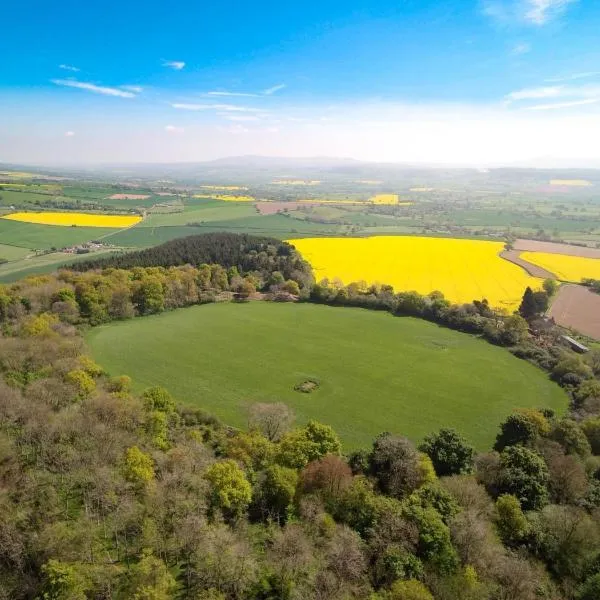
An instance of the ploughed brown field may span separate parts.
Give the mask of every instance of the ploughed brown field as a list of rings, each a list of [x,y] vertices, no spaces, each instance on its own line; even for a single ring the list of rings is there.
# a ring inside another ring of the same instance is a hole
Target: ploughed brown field
[[[554,254],[559,254],[571,256],[576,256],[588,258],[600,258],[600,249],[591,248],[559,243],[538,241],[521,239],[517,239],[513,246],[519,252],[523,251],[538,252]]]
[[[587,287],[571,284],[566,284],[561,286],[555,299],[548,313],[559,325],[572,328],[583,334],[596,339],[600,339],[600,295],[592,292]]]
[[[298,208],[299,204],[296,202],[257,202],[255,205],[259,213],[263,215],[270,215],[278,213],[283,211],[286,209],[290,210],[294,210]]]

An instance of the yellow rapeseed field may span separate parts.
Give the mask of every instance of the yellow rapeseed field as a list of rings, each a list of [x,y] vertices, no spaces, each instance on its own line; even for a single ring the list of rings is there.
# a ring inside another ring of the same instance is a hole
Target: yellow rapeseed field
[[[600,280],[600,259],[535,252],[523,252],[520,257],[525,260],[541,267],[555,274],[561,280],[579,283],[584,279],[588,278]]]
[[[451,302],[463,303],[486,298],[490,305],[512,311],[519,306],[525,287],[540,288],[542,281],[529,275],[521,268],[499,257],[504,245],[498,242],[402,236],[377,236],[366,238],[326,238],[289,240],[313,267],[317,279],[339,279],[345,284],[357,281],[375,282],[391,284],[396,291],[416,291],[424,295],[439,289]]]
[[[587,187],[592,185],[591,181],[585,180],[578,180],[554,179],[550,181],[550,185],[561,186]]]
[[[398,205],[399,201],[399,198],[397,194],[378,194],[369,199],[371,203],[377,205]]]
[[[106,228],[124,228],[133,226],[141,221],[141,217],[137,216],[110,215],[81,213],[58,212],[17,212],[1,217],[4,219],[30,223],[60,226],[101,227]]]

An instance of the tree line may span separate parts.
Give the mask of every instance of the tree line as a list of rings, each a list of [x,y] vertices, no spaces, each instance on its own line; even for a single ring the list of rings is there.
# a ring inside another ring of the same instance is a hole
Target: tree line
[[[72,600],[97,599],[197,600],[353,599],[376,600],[590,600],[598,598],[600,582],[600,418],[562,418],[545,409],[514,411],[500,426],[493,450],[479,454],[459,432],[444,428],[426,437],[420,445],[385,431],[368,448],[346,452],[333,428],[315,421],[296,424],[293,412],[281,403],[249,405],[245,430],[231,429],[201,409],[178,403],[164,388],[151,387],[139,395],[132,392],[132,381],[124,374],[110,376],[87,355],[77,328],[61,317],[43,311],[34,318],[24,314],[5,321],[0,342],[0,598]]]
[[[537,331],[535,324],[545,300],[539,292],[525,292],[519,315],[493,311],[485,300],[456,306],[440,294],[395,293],[391,286],[325,281],[315,284],[303,268],[285,271],[277,258],[288,252],[269,242],[248,263],[106,268],[35,276],[0,289],[0,599],[78,599],[335,600],[593,600],[600,596],[600,350],[580,356],[561,344],[559,329]],[[314,421],[297,425],[291,409],[279,403],[248,406],[248,427],[241,431],[230,428],[200,408],[191,408],[159,386],[135,395],[127,374],[109,376],[86,353],[79,327],[214,300],[233,291],[242,297],[253,288],[275,299],[293,296],[314,302],[386,310],[399,317],[414,316],[480,336],[543,368],[571,395],[570,413],[564,418],[543,407],[516,411],[501,422],[493,449],[479,454],[459,432],[442,428],[417,445],[396,433],[382,432],[369,448],[347,451],[331,427]]]

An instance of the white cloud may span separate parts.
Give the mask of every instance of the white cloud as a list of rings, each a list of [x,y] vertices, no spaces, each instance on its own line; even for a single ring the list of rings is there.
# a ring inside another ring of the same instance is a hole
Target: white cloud
[[[536,99],[557,97],[561,96],[563,88],[562,86],[554,86],[550,87],[545,87],[524,89],[510,93],[507,97],[510,100],[515,100]]]
[[[500,24],[507,25],[522,22],[537,26],[542,26],[559,17],[566,11],[569,5],[579,0],[481,0],[482,9],[484,14]]]
[[[223,97],[227,96],[232,97],[256,97],[259,95],[252,93],[231,92],[227,91],[210,91],[205,95],[212,96],[223,96]]]
[[[224,113],[218,113],[218,115],[229,121],[242,122],[252,122],[260,120],[257,116],[251,115],[231,115]]]
[[[521,101],[545,99],[553,98],[558,99],[571,99],[569,106],[575,106],[579,104],[589,104],[593,102],[575,102],[583,100],[593,100],[600,99],[600,85],[564,86],[555,86],[525,89],[510,93],[506,97],[508,101]]]
[[[184,132],[184,128],[172,125],[166,125],[164,129],[166,133],[175,134],[180,134]]]
[[[536,25],[543,25],[566,10],[567,6],[578,0],[525,0],[525,19]]]
[[[541,111],[542,110],[552,110],[568,108],[578,106],[593,104],[600,102],[600,98],[591,98],[588,99],[566,102],[537,105],[526,107],[525,110]]]
[[[64,64],[60,64],[59,67],[61,69],[70,71],[74,72],[78,72],[81,70],[80,69],[71,65]]]
[[[125,90],[138,94],[143,92],[143,88],[141,86],[133,85],[123,85],[119,87],[124,90]]]
[[[71,137],[75,136],[75,132],[71,131],[66,131],[64,135],[66,137]]]
[[[76,80],[53,79],[52,82],[56,85],[76,88],[104,95],[128,98],[134,98],[136,94],[116,88],[100,86],[90,83],[75,81]]]
[[[282,83],[263,90],[263,94],[266,95],[271,95],[285,88],[286,86],[287,85]]]
[[[600,71],[595,71],[591,72],[585,72],[575,73],[570,75],[559,77],[550,78],[545,80],[547,82],[560,82],[577,80],[586,78],[590,78],[600,76]]]
[[[169,61],[163,60],[162,63],[163,66],[173,69],[178,71],[183,69],[186,65],[186,63],[182,61]]]
[[[517,56],[529,53],[531,50],[531,46],[529,43],[523,42],[519,42],[521,43],[517,43],[512,47],[511,52],[512,55]]]
[[[260,109],[251,107],[227,104],[205,104],[183,103],[174,103],[170,105],[174,108],[184,110],[199,111],[212,110],[232,112],[264,112]]]

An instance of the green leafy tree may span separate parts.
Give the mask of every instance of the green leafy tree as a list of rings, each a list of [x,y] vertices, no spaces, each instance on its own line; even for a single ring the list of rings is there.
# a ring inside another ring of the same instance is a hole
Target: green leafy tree
[[[508,317],[504,320],[500,334],[500,342],[507,346],[517,345],[526,340],[529,335],[527,321],[520,315],[516,314]]]
[[[439,513],[432,507],[422,507],[410,503],[405,509],[405,517],[417,526],[419,538],[417,555],[434,565],[441,574],[451,574],[455,571],[459,563],[458,555],[451,542],[450,531]]]
[[[435,600],[434,597],[424,584],[417,580],[410,579],[395,582],[387,595],[387,600]]]
[[[522,543],[525,539],[529,532],[529,524],[521,508],[519,501],[515,496],[508,494],[504,494],[498,498],[496,502],[497,520],[497,528],[501,538],[505,544],[513,546]]]
[[[214,508],[218,508],[227,516],[237,518],[241,516],[247,508],[252,499],[252,490],[244,472],[235,461],[229,459],[213,463],[203,475],[210,483],[212,487],[212,503]]]
[[[278,465],[272,465],[264,472],[262,481],[260,485],[260,494],[257,500],[263,513],[275,518],[280,521],[284,520],[287,515],[290,511],[295,497],[299,478],[296,470]]]
[[[285,466],[298,469],[304,468],[307,464],[328,454],[339,454],[341,450],[341,443],[335,431],[329,426],[311,420],[305,428],[295,430],[284,435],[279,445],[277,456],[278,462]]]
[[[542,457],[534,451],[525,446],[507,446],[500,455],[500,471],[498,484],[499,492],[511,494],[517,497],[522,507],[526,510],[536,510],[548,503],[548,491],[549,475],[547,466]]]
[[[578,588],[575,596],[576,600],[598,600],[600,597],[600,573],[596,573],[585,580],[583,584]]]
[[[582,431],[583,431],[590,445],[592,451],[594,455],[600,455],[600,418],[594,418],[584,421],[581,425]]]
[[[136,445],[126,450],[123,466],[123,475],[127,481],[135,484],[142,485],[146,484],[154,479],[154,462],[150,456],[142,451]]]
[[[81,574],[81,570],[75,565],[59,561],[51,558],[42,568],[45,580],[42,596],[43,600],[86,600],[87,594],[91,587],[90,582]]]
[[[127,597],[133,600],[170,600],[174,597],[177,586],[175,578],[171,575],[167,567],[164,562],[155,556],[149,551],[144,551],[139,562],[133,565],[129,570],[127,577]]]
[[[533,317],[536,313],[536,305],[535,300],[533,294],[533,290],[528,286],[525,291],[520,305],[518,311],[521,316],[526,319]]]
[[[554,295],[558,289],[559,286],[556,280],[550,279],[545,279],[543,283],[543,288],[549,297],[555,296]]]
[[[154,387],[148,388],[143,392],[142,397],[144,401],[144,406],[147,411],[160,411],[169,414],[175,411],[175,401],[169,392],[161,386],[155,386]]]
[[[585,434],[576,422],[570,419],[563,419],[556,424],[551,433],[551,438],[561,444],[565,450],[566,454],[573,454],[578,455],[583,458],[591,454],[591,446]]]
[[[500,426],[501,430],[496,439],[494,449],[500,452],[510,446],[521,445],[532,446],[538,436],[538,428],[533,420],[528,415],[521,413],[512,413]]]
[[[473,447],[467,443],[465,439],[452,429],[445,428],[440,430],[437,434],[432,434],[426,437],[419,449],[430,457],[438,476],[443,476],[459,474],[466,474],[472,472],[473,468],[475,451]]]
[[[82,369],[75,369],[68,372],[65,376],[65,381],[76,388],[80,398],[84,398],[90,395],[96,389],[96,384],[94,380],[87,372]]]

